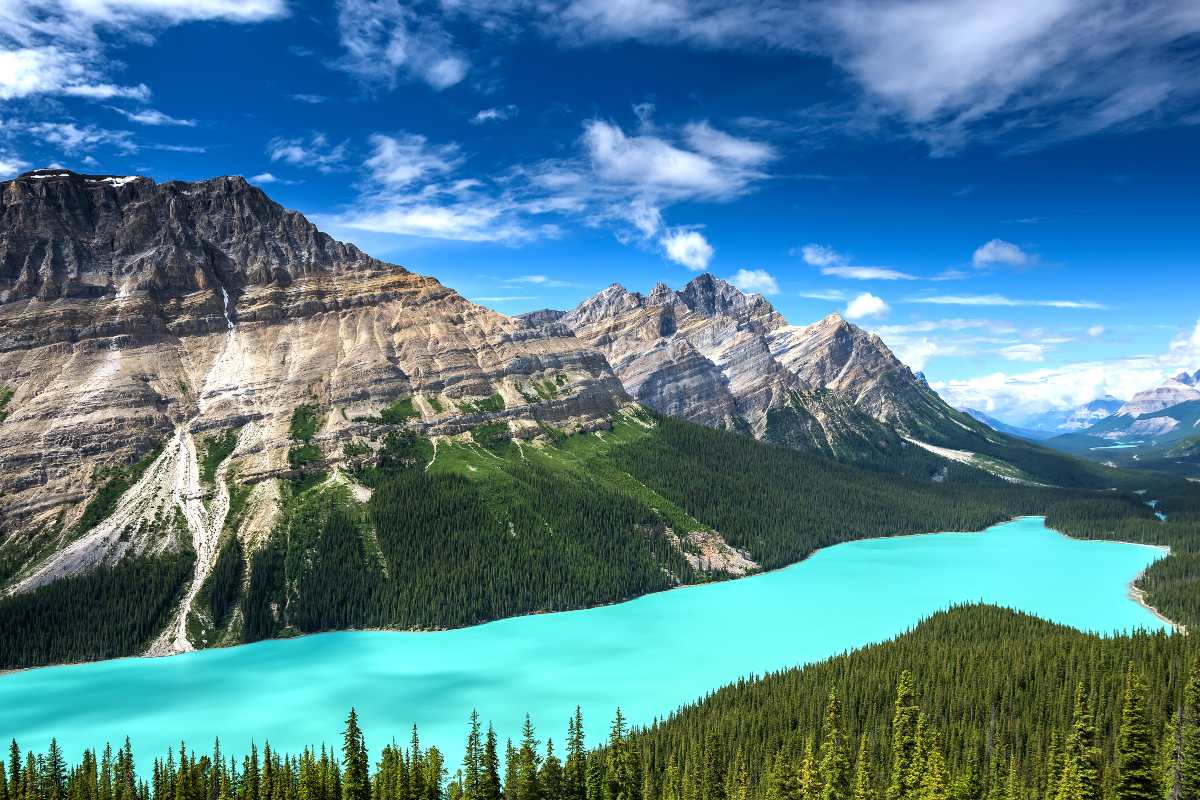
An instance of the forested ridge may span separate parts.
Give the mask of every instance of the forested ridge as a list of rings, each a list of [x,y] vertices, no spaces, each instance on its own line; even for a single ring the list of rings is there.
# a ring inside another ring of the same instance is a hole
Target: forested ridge
[[[354,710],[348,717],[339,748],[308,748],[296,755],[250,745],[239,758],[225,758],[219,742],[200,751],[181,746],[148,762],[136,762],[129,741],[117,750],[88,751],[71,767],[54,740],[44,754],[24,752],[14,740],[0,783],[0,800],[1190,800],[1200,793],[1200,652],[1191,637],[1161,633],[1096,637],[995,607],[971,606],[944,611],[897,639],[815,664],[733,684],[659,722],[631,731],[617,708],[602,747],[584,747],[584,720],[578,711],[566,723],[565,736],[544,744],[529,718],[521,731],[496,732],[474,712],[464,722],[464,750],[449,754],[421,744],[417,728],[383,747],[373,765]]]
[[[479,425],[468,442],[442,440],[437,445],[409,431],[391,430],[372,459],[365,443],[347,444],[348,471],[331,473],[310,465],[283,482],[280,520],[269,537],[246,546],[227,530],[216,566],[199,596],[207,628],[197,643],[226,644],[332,629],[379,627],[430,629],[463,626],[512,615],[594,606],[684,584],[728,577],[690,563],[680,537],[694,531],[714,530],[764,569],[800,561],[818,548],[860,538],[942,530],[978,530],[1014,516],[1045,513],[1049,525],[1072,535],[1170,545],[1174,555],[1152,566],[1141,582],[1150,604],[1175,621],[1200,625],[1200,487],[1169,477],[1110,470],[1104,488],[1064,489],[1010,482],[950,461],[939,483],[873,471],[641,411],[617,419],[611,430],[567,437],[552,431],[543,445],[513,442],[502,425]],[[66,587],[52,586],[0,599],[0,669],[136,653],[167,614],[186,578],[190,544],[178,555],[156,556],[88,572]],[[293,433],[299,443],[312,432],[316,413],[306,404],[297,409]],[[232,517],[242,513],[247,489],[231,480]],[[369,502],[355,501],[348,480],[372,489]],[[1152,498],[1169,517],[1161,522],[1146,503]],[[227,437],[212,442],[218,453],[228,447]],[[134,570],[139,589],[129,591]]]

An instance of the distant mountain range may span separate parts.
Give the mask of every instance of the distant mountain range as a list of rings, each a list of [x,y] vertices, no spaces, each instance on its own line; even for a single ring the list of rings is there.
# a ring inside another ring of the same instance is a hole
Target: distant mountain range
[[[1183,372],[1160,385],[1137,393],[1111,415],[1083,429],[1046,440],[1045,445],[1065,452],[1115,466],[1125,466],[1188,474],[1200,474],[1200,370],[1191,374]]]
[[[1059,435],[1051,431],[1038,430],[1008,424],[977,409],[965,408],[964,412],[980,422],[999,432],[1031,441],[1039,441]]]

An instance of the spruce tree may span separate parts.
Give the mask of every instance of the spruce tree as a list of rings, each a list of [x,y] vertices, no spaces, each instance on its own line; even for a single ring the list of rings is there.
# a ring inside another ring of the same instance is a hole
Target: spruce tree
[[[481,726],[478,713],[473,709],[470,716],[470,724],[463,762],[463,775],[460,783],[463,800],[480,800],[481,764],[482,755]]]
[[[534,734],[534,729],[529,714],[526,714],[522,732],[522,741],[517,757],[517,766],[515,775],[516,785],[516,800],[541,800],[541,790],[539,778],[540,757],[537,750],[539,743]]]
[[[565,800],[564,793],[564,776],[562,763],[555,753],[552,739],[547,739],[546,757],[543,761],[539,778],[539,783],[543,800]]]
[[[949,778],[939,743],[936,736],[927,734],[925,749],[924,767],[918,792],[919,800],[950,800],[949,787]]]
[[[1184,691],[1180,737],[1180,755],[1178,793],[1180,800],[1200,800],[1200,658],[1192,664],[1191,672]]]
[[[821,782],[812,738],[806,740],[804,752],[799,768],[798,779],[798,787],[800,800],[820,800],[822,792]]]
[[[1074,764],[1075,774],[1072,778],[1082,793],[1082,800],[1097,800],[1100,796],[1099,772],[1098,767],[1100,756],[1096,741],[1097,734],[1089,700],[1081,681],[1076,685],[1071,729],[1065,743],[1063,753],[1063,765],[1070,761]]]
[[[496,734],[491,724],[489,724],[481,757],[481,769],[479,795],[479,800],[501,800],[501,789]]]
[[[1146,717],[1146,689],[1144,681],[1131,662],[1126,672],[1125,689],[1117,742],[1117,777],[1115,789],[1116,800],[1160,800],[1155,771],[1154,747],[1153,738]]]
[[[872,777],[871,765],[869,761],[869,740],[867,734],[863,733],[860,738],[855,767],[853,794],[853,800],[876,800]]]
[[[638,762],[632,746],[626,735],[626,726],[622,712],[618,706],[611,728],[605,770],[605,778],[608,791],[605,800],[640,800],[641,781]]]
[[[779,749],[771,759],[766,778],[765,800],[799,800],[800,794],[797,779],[797,770],[785,749]]]
[[[342,800],[370,800],[369,766],[364,737],[359,727],[356,711],[352,706],[346,722],[343,740],[343,755]]]
[[[819,775],[822,787],[821,794],[822,800],[850,800],[851,790],[850,766],[842,731],[841,704],[835,693],[831,692],[826,707],[820,752]]]
[[[911,673],[906,670],[900,674],[896,692],[891,730],[891,764],[890,779],[886,794],[887,800],[912,800],[911,771],[913,758],[918,746],[917,737],[917,726],[919,711],[916,702]]]
[[[567,758],[564,769],[564,800],[586,800],[586,762],[587,756],[581,708],[577,706],[573,717],[568,720]]]

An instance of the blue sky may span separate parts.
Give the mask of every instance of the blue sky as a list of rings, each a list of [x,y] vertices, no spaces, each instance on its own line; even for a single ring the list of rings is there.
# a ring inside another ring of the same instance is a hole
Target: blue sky
[[[708,0],[349,0],[318,4],[265,0],[0,0],[0,174],[56,163],[83,171],[189,179],[240,173],[338,237],[441,281],[504,313],[571,305],[614,281],[644,291],[660,280],[678,286],[705,269],[767,296],[795,324],[837,311],[874,330],[953,402],[985,407],[1010,420],[1110,392],[1123,397],[1183,368],[1200,368],[1200,191],[1200,5],[1173,1],[1017,0],[1002,4],[939,0],[719,3]]]

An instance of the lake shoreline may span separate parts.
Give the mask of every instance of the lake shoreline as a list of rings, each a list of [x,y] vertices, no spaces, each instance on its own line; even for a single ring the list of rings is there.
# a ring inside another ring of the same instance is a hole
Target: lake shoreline
[[[982,535],[993,528],[1026,519],[1041,519],[1045,525],[1045,514],[1024,514],[997,521],[977,530],[931,531],[874,536],[848,540],[818,548],[794,562],[745,574],[696,583],[686,583],[625,598],[575,608],[529,611],[461,626],[444,628],[356,627],[299,633],[256,641],[214,645],[182,652],[154,654],[142,653],[97,660],[64,662],[0,670],[0,677],[35,670],[65,667],[83,667],[91,664],[133,660],[170,658],[214,650],[223,650],[274,642],[344,633],[393,633],[426,634],[478,628],[511,620],[553,614],[568,614],[621,605],[651,596],[682,590],[692,589],[778,573],[801,565],[819,553],[849,543],[890,540],[900,538],[951,535]],[[1128,597],[1174,630],[1186,634],[1186,626],[1167,617],[1145,601],[1145,592],[1135,585],[1144,574],[1144,570],[1128,582]],[[1172,554],[1169,546],[1117,540],[1075,537],[1063,531],[1046,526],[1047,530],[1074,541],[1089,542],[1108,542],[1157,549],[1167,557]]]

